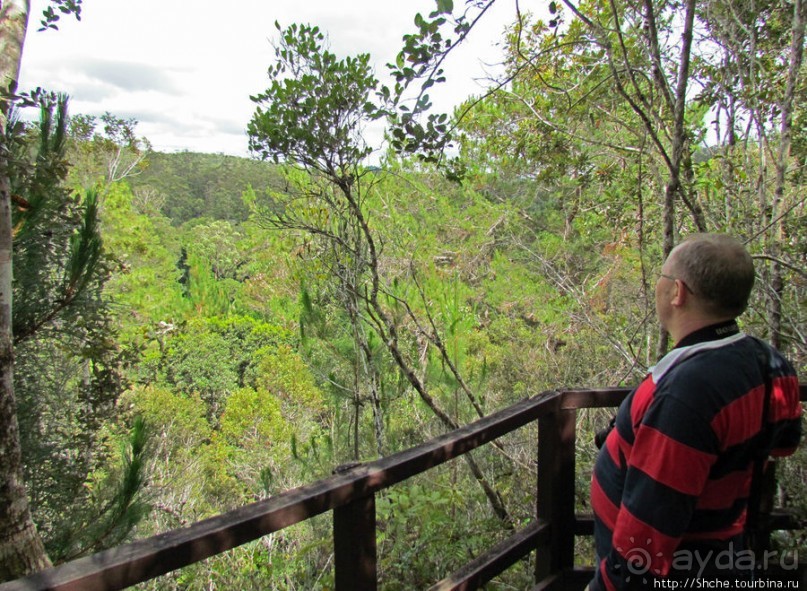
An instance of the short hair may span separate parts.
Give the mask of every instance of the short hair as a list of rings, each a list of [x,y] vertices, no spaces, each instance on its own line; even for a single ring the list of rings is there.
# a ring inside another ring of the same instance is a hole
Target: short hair
[[[689,235],[678,247],[674,261],[675,272],[701,300],[706,311],[716,316],[728,316],[735,318],[745,311],[754,284],[755,274],[752,258],[742,243],[734,237],[723,234],[702,234]]]

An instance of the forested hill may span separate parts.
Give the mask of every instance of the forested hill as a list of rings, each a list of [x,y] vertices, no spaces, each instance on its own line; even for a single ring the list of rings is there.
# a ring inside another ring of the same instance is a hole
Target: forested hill
[[[153,192],[162,198],[162,211],[176,226],[195,218],[206,217],[234,222],[243,222],[248,218],[249,212],[241,196],[248,186],[261,193],[271,186],[279,186],[282,179],[275,166],[254,159],[218,154],[208,154],[189,152],[166,153],[154,152],[149,155],[145,166],[128,180],[134,192],[146,193]]]

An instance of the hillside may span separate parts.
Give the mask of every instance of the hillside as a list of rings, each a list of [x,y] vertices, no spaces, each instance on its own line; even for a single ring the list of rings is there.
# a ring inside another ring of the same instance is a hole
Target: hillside
[[[260,194],[268,188],[279,185],[283,180],[276,166],[251,159],[219,154],[205,154],[188,152],[168,153],[154,152],[148,155],[147,164],[138,175],[131,177],[129,182],[134,192],[143,191],[155,191],[163,200],[162,212],[176,226],[195,218],[205,217],[234,222],[244,222],[250,214],[241,197],[248,186]]]

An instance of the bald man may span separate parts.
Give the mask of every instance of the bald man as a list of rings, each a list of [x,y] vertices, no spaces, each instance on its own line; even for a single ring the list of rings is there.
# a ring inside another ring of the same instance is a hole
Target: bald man
[[[592,480],[591,501],[595,514],[595,540],[599,564],[589,588],[595,590],[662,588],[665,578],[691,576],[732,581],[751,566],[744,539],[745,519],[755,458],[792,454],[801,437],[801,409],[797,377],[791,365],[772,347],[740,332],[735,319],[745,310],[754,282],[753,260],[740,242],[728,235],[696,234],[679,244],[664,262],[654,291],[658,318],[676,345],[654,368],[622,404],[597,459]],[[761,419],[768,389],[769,406],[765,427]]]

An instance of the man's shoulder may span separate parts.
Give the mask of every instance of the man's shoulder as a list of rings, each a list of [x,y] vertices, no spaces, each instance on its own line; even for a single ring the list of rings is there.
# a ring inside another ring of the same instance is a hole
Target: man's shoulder
[[[735,397],[744,394],[763,382],[763,362],[754,342],[748,337],[719,348],[706,348],[696,352],[670,369],[657,386],[657,396],[669,396],[689,402],[699,403],[706,398],[717,396],[722,399]]]
[[[717,346],[711,342],[702,343],[692,346],[683,359],[669,370],[671,375],[703,375],[708,378],[713,371],[703,371],[709,369],[717,371],[730,369],[740,363],[750,363],[759,362],[762,356],[762,351],[756,343],[756,339],[745,335],[738,335],[729,342]]]

